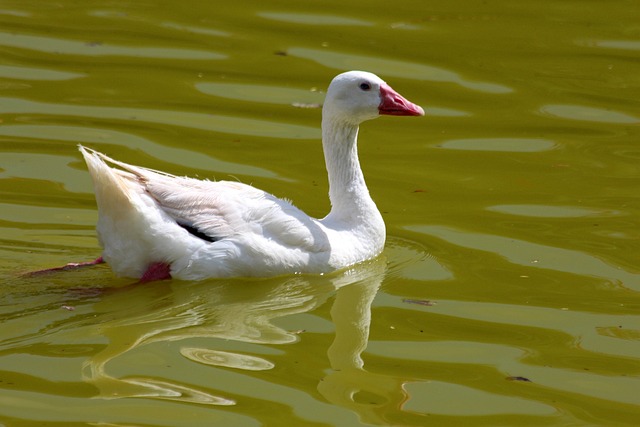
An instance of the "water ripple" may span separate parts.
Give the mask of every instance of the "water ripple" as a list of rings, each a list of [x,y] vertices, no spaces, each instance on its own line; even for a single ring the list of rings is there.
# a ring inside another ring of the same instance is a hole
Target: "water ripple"
[[[148,139],[126,132],[122,132],[106,128],[56,125],[56,126],[30,124],[26,125],[5,125],[0,127],[0,135],[18,138],[30,138],[40,140],[70,142],[74,145],[92,143],[97,148],[106,145],[122,144],[132,149],[138,149],[168,163],[179,161],[181,165],[187,165],[191,168],[237,175],[241,174],[278,179],[287,181],[289,180],[267,169],[242,163],[229,162],[192,150],[163,145]],[[78,159],[74,157],[49,154],[31,154],[27,156],[16,153],[4,152],[2,156],[8,159],[12,157],[19,161],[6,163],[5,170],[0,172],[0,177],[24,177],[42,180],[44,171],[56,169],[56,174],[46,176],[50,180],[62,183],[68,191],[91,192],[90,180],[80,176],[81,171],[66,166]],[[55,168],[56,163],[61,168]]]
[[[371,26],[374,24],[360,19],[344,17],[335,15],[315,14],[292,13],[282,12],[259,12],[258,16],[268,19],[289,23],[308,25],[349,26]]]
[[[119,56],[139,58],[155,58],[189,60],[218,60],[227,58],[227,55],[208,51],[180,48],[141,46],[137,47],[121,46],[100,42],[67,40],[58,38],[20,34],[4,33],[0,32],[0,46],[34,50],[54,54],[93,56]]]
[[[387,77],[396,77],[419,80],[454,83],[471,90],[488,93],[499,94],[506,94],[514,91],[510,88],[500,84],[485,82],[476,82],[465,79],[460,74],[446,69],[428,65],[384,58],[377,56],[369,56],[341,53],[328,50],[322,50],[298,47],[294,47],[287,50],[289,55],[315,61],[325,66],[340,70],[357,69],[371,70]]]
[[[597,47],[613,49],[640,51],[640,40],[581,40],[577,42],[580,45],[591,47]]]
[[[324,99],[324,94],[318,91],[296,89],[284,87],[260,85],[206,82],[198,82],[195,86],[200,92],[210,95],[244,101],[286,105],[301,104],[313,104],[320,105]]]
[[[448,140],[438,144],[437,147],[442,148],[456,150],[481,151],[518,152],[535,152],[548,151],[558,147],[554,141],[540,138],[467,138],[463,139]]]
[[[6,98],[0,98],[0,113],[17,114],[41,114],[50,115],[54,112],[60,116],[89,117],[93,118],[166,124],[182,127],[232,134],[280,138],[305,139],[317,139],[321,133],[317,128],[239,117],[179,111],[135,108],[91,106],[40,102],[17,98]]]
[[[191,360],[208,365],[219,366],[252,371],[259,371],[272,369],[275,365],[271,362],[263,358],[225,351],[188,347],[183,347],[180,351],[182,355]]]
[[[407,226],[409,230],[439,238],[460,246],[498,254],[512,263],[533,268],[548,269],[580,275],[599,278],[607,282],[640,291],[640,274],[627,271],[619,267],[605,262],[601,259],[588,253],[579,251],[549,246],[508,237],[460,230],[452,227],[433,225]]]
[[[51,70],[44,68],[35,68],[18,66],[0,65],[0,77],[19,80],[33,80],[56,81],[70,80],[86,76],[84,74],[75,72],[71,72]]]
[[[548,416],[557,413],[556,409],[551,405],[522,398],[501,394],[493,393],[456,384],[433,380],[426,382],[410,382],[406,384],[408,399],[403,405],[402,410],[428,415],[433,414],[473,416],[503,415],[505,406],[509,408],[509,414]]]
[[[543,218],[569,218],[592,217],[609,217],[622,215],[621,211],[616,210],[592,208],[580,206],[534,205],[536,204],[506,204],[492,206],[485,208],[489,211],[521,216]]]
[[[579,105],[545,105],[540,110],[543,114],[559,118],[581,121],[622,124],[635,124],[640,123],[640,118],[629,114],[608,109],[590,107]]]

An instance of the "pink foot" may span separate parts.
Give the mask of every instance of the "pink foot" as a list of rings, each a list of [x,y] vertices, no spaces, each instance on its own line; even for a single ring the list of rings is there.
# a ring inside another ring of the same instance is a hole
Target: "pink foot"
[[[171,268],[170,264],[163,262],[156,262],[149,265],[147,269],[140,279],[138,283],[145,283],[153,281],[171,279],[170,270]]]
[[[98,257],[98,258],[92,261],[76,263],[69,263],[64,266],[38,270],[24,274],[24,276],[34,276],[51,273],[59,271],[66,271],[73,270],[84,267],[97,265],[101,264],[105,262],[102,257]]]

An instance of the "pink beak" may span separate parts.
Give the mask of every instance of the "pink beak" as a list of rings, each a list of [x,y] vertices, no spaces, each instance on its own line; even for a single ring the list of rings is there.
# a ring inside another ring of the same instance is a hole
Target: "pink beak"
[[[399,94],[384,82],[380,87],[381,101],[379,105],[379,113],[383,115],[410,116],[423,116],[424,112],[423,108],[409,101]]]

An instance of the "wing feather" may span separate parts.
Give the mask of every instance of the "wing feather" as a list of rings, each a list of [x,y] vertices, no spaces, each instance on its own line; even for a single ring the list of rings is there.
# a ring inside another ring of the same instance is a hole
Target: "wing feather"
[[[176,221],[177,225],[186,226],[209,237],[214,242],[220,240],[251,235],[273,241],[290,248],[298,248],[313,252],[327,251],[329,247],[325,233],[317,221],[311,218],[287,201],[243,183],[227,181],[209,181],[177,176],[117,161],[97,152],[94,152],[107,161],[127,171],[122,173],[125,178],[137,180],[141,187],[156,202],[156,206]]]

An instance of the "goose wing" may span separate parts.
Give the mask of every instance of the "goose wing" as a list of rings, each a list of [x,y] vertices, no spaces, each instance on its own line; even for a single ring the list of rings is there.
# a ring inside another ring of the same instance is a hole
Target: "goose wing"
[[[201,180],[185,177],[179,177],[169,174],[120,162],[94,151],[99,156],[105,161],[119,167],[128,179],[136,180],[142,190],[153,199],[157,207],[169,216],[179,226],[187,230],[194,236],[210,242],[226,239],[266,238],[283,246],[314,252],[320,252],[329,250],[328,241],[321,225],[290,203],[249,185],[238,182]]]

